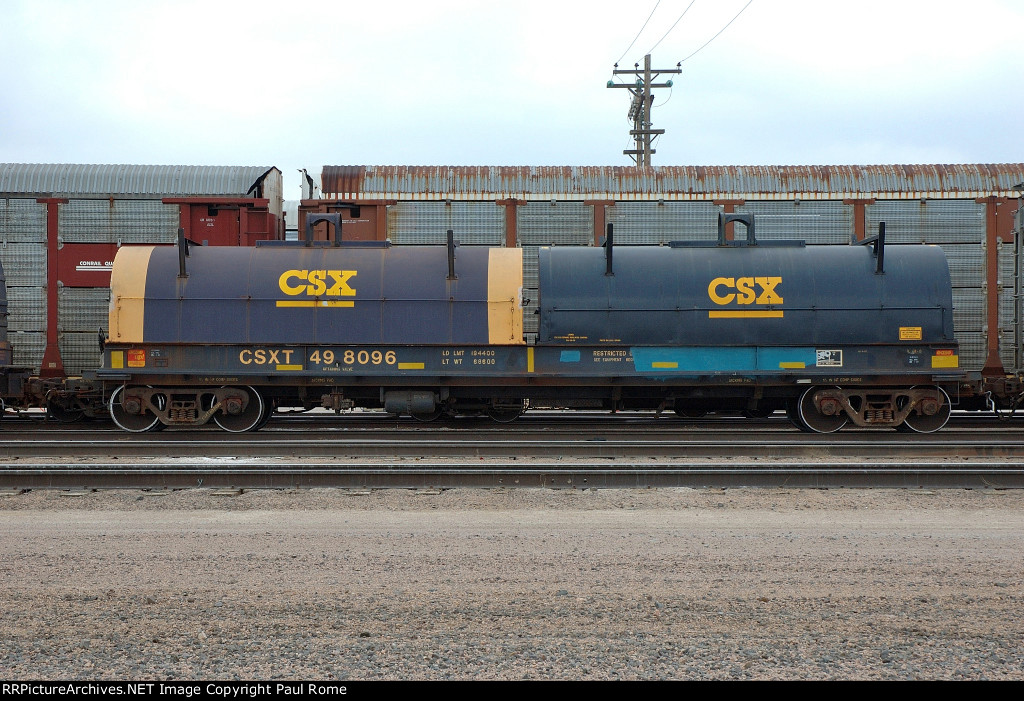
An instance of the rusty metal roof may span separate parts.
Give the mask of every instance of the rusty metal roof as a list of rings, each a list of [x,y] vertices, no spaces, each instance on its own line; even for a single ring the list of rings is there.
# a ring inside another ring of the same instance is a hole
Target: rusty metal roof
[[[797,166],[667,166],[644,168],[625,166],[545,167],[513,166],[323,166],[322,173],[322,196],[341,199],[456,200],[534,199],[582,200],[587,199],[632,200],[786,199],[913,198],[969,198],[991,196],[1018,197],[1014,186],[1024,182],[1024,163],[1003,164],[965,164]]]

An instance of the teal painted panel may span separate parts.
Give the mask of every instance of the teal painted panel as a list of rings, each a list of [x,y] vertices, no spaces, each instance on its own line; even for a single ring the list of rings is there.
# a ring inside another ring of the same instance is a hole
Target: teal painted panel
[[[631,351],[636,372],[740,372],[781,370],[815,366],[817,352],[813,348],[701,347],[677,348],[653,347],[632,347]]]

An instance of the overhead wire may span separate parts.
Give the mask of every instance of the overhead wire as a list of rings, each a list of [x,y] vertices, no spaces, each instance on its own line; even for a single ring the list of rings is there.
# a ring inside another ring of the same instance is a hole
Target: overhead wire
[[[657,0],[655,5],[647,19],[631,43],[624,52],[622,56],[614,64],[618,65],[637,41],[649,22],[654,13],[660,4],[661,0]]]
[[[674,90],[674,86],[669,86],[669,93],[665,100],[661,103],[652,106],[652,110],[654,108],[660,107],[666,104],[671,98]]]
[[[682,13],[672,25],[669,29],[647,53],[649,54],[653,53],[654,49],[668,36],[696,2],[696,0],[691,0],[690,4],[686,7]]]
[[[702,50],[718,37],[722,33],[752,4],[753,0],[749,0],[746,4],[724,27],[694,52],[681,60],[680,63],[684,62],[691,58]]]

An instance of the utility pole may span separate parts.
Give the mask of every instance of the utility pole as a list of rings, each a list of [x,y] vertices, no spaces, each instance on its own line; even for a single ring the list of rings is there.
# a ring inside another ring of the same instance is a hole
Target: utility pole
[[[636,63],[634,70],[619,70],[616,63],[613,75],[629,74],[637,77],[633,84],[618,84],[611,80],[607,84],[607,88],[623,88],[629,90],[632,97],[628,118],[634,123],[630,133],[635,142],[635,148],[624,150],[623,153],[630,156],[638,167],[648,167],[652,165],[651,156],[656,152],[652,147],[652,137],[666,133],[664,129],[653,129],[651,115],[653,100],[652,90],[656,88],[672,87],[672,80],[661,83],[652,82],[662,73],[681,73],[680,63],[673,69],[651,69],[651,54],[644,56],[644,66],[642,71]]]

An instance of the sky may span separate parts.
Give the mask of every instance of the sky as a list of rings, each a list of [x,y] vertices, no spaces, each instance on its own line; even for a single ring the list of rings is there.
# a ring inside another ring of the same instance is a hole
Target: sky
[[[368,0],[307,3],[255,0],[0,0],[0,163],[102,163],[276,166],[284,172],[286,199],[299,198],[299,167],[318,175],[322,165],[631,165],[627,90],[606,88],[615,63],[628,70],[650,52],[654,68],[682,68],[672,87],[654,91],[653,127],[667,130],[655,145],[654,165],[807,165],[1024,162],[1024,85],[1019,38],[1024,22],[1024,0],[646,0],[520,0],[516,2]]]

